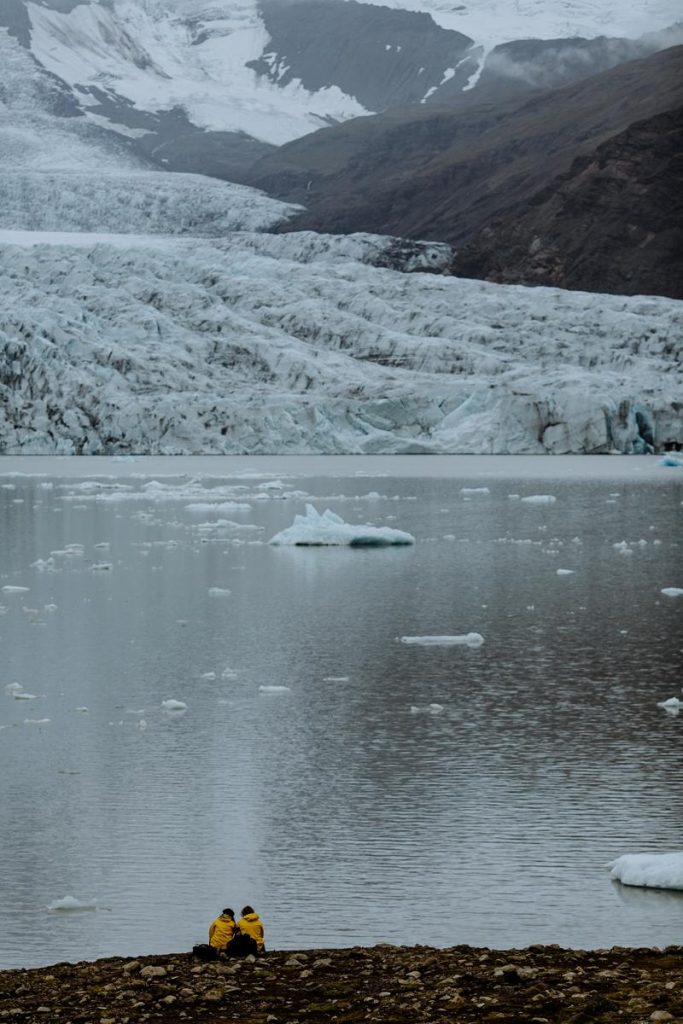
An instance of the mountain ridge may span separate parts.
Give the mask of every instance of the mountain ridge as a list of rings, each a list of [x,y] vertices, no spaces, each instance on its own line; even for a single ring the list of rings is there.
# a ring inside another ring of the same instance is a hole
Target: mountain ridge
[[[467,243],[507,211],[519,210],[558,177],[568,172],[573,161],[638,122],[675,109],[683,102],[683,45],[618,66],[560,89],[540,91],[502,103],[477,104],[475,98],[462,100],[458,106],[409,107],[327,129],[285,145],[253,166],[245,180],[283,200],[303,204],[306,209],[281,230],[318,230],[328,232],[368,231],[444,241],[457,247]]]

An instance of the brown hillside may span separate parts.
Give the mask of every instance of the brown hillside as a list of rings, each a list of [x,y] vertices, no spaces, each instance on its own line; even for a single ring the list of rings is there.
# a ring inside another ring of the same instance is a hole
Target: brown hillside
[[[340,233],[365,230],[414,238],[439,239],[460,246],[509,209],[530,200],[559,175],[567,174],[576,158],[594,151],[598,145],[634,124],[679,107],[683,101],[683,46],[677,46],[637,61],[626,63],[574,84],[501,103],[480,104],[465,94],[449,107],[413,106],[327,128],[286,145],[253,165],[247,181],[283,199],[304,203],[308,209],[284,230],[312,229]]]
[[[573,162],[570,172],[555,179],[527,204],[521,204],[484,229],[459,252],[452,269],[460,276],[482,278],[501,283],[538,284],[621,294],[657,294],[683,299],[683,107],[637,123]]]

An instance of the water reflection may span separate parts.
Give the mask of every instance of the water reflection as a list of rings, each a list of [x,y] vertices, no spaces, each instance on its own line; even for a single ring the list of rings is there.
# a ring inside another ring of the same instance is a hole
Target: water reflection
[[[466,480],[291,479],[284,489],[305,490],[348,520],[393,524],[418,538],[414,548],[365,550],[272,549],[262,542],[290,523],[303,498],[257,497],[259,486],[242,483],[232,496],[247,508],[189,510],[204,482],[161,494],[130,480],[114,502],[75,485],[27,478],[0,494],[3,585],[29,585],[28,595],[2,594],[3,684],[17,681],[39,698],[26,703],[0,693],[3,863],[9,897],[0,908],[0,966],[189,948],[223,905],[251,902],[266,920],[270,946],[341,945],[381,941],[512,946],[545,941],[577,946],[679,942],[681,901],[677,895],[630,890],[611,882],[603,865],[623,852],[680,848],[680,719],[667,715],[656,703],[681,691],[681,607],[660,597],[661,586],[678,584],[680,495],[675,486],[623,484],[617,500],[612,483],[553,480],[554,506],[532,506],[507,496],[532,490],[527,481],[490,481],[488,494],[462,495]],[[485,636],[481,648],[401,645],[399,636],[471,632]],[[46,914],[47,904],[68,894],[99,903],[95,915]],[[442,704],[441,715],[411,714],[410,707]],[[182,716],[163,712],[169,698],[188,705]],[[624,539],[635,553],[625,557],[613,546]],[[78,543],[84,554],[57,554]],[[53,570],[30,566],[53,558]]]

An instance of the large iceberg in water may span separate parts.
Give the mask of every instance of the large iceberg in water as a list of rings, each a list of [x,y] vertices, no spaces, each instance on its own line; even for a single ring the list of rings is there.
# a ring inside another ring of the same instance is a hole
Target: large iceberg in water
[[[328,509],[320,515],[312,504],[306,504],[305,515],[297,514],[292,525],[274,536],[268,541],[272,545],[315,546],[334,546],[375,547],[393,545],[407,545],[415,543],[415,538],[406,532],[391,528],[350,524]]]
[[[643,853],[623,855],[605,865],[610,869],[611,876],[625,885],[668,889],[683,890],[683,851],[660,854]]]

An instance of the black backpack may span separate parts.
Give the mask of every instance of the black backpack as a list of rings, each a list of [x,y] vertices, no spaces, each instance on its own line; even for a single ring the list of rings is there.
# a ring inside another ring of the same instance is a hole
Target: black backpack
[[[227,947],[226,952],[229,957],[245,957],[251,954],[256,955],[258,951],[257,943],[253,937],[239,931],[237,931],[230,942]]]
[[[208,944],[203,943],[195,945],[192,950],[194,956],[203,961],[213,961],[219,959],[219,950]]]

